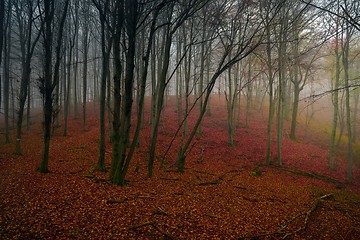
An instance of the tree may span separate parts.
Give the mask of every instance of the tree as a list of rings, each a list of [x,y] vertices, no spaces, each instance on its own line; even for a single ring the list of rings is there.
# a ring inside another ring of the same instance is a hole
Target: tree
[[[350,95],[349,76],[349,60],[350,42],[354,32],[354,28],[350,21],[345,21],[344,25],[342,26],[344,30],[342,33],[341,43],[342,42],[341,48],[342,52],[342,62],[344,70],[344,77],[346,104],[345,102],[346,110],[346,125],[348,141],[348,160],[347,179],[349,183],[352,183],[352,175],[353,153],[353,145],[351,121]],[[352,4],[345,0],[344,1],[345,8],[344,6],[345,13],[348,13],[351,9],[355,11],[359,9],[359,3],[354,3]],[[357,6],[354,5],[357,4]]]
[[[224,3],[223,5],[214,6],[214,11],[217,15],[217,19],[220,23],[219,27],[215,30],[218,31],[219,44],[216,50],[219,55],[216,68],[208,84],[204,90],[204,103],[196,122],[184,144],[181,144],[178,151],[177,164],[178,162],[178,171],[181,172],[184,170],[186,153],[187,152],[205,113],[207,108],[206,107],[211,93],[216,82],[220,75],[253,52],[261,43],[264,36],[264,22],[251,19],[250,16],[257,12],[259,7],[256,3],[244,2],[239,5],[235,4],[233,5]]]
[[[116,183],[115,174],[119,165],[120,157],[122,153],[120,152],[121,148],[121,129],[120,131],[121,123],[121,115],[120,117],[121,109],[121,86],[123,74],[122,73],[122,64],[120,44],[124,21],[124,1],[117,1],[115,6],[113,15],[114,31],[113,39],[114,71],[114,75],[113,79],[114,83],[114,90],[113,97],[114,95],[113,120],[112,145],[112,161],[110,175],[110,180],[114,183]]]
[[[4,102],[4,107],[5,129],[5,143],[10,143],[10,131],[9,121],[10,115],[9,117],[10,112],[9,107],[10,109],[10,68],[11,64],[10,63],[11,59],[10,54],[11,54],[12,42],[11,37],[12,39],[12,5],[11,1],[8,1],[6,14],[6,21],[5,28],[2,35],[3,35],[4,47]]]
[[[190,0],[179,3],[169,2],[164,8],[164,17],[165,21],[162,38],[163,38],[163,52],[161,62],[161,68],[159,68],[159,76],[157,80],[156,93],[156,98],[154,102],[154,114],[152,124],[152,130],[149,150],[148,171],[147,177],[148,175],[149,179],[152,175],[155,156],[156,145],[158,134],[158,129],[162,110],[164,101],[164,96],[166,88],[170,80],[168,77],[168,73],[170,62],[172,41],[175,34],[182,25],[188,19],[205,6],[210,0]]]
[[[325,41],[327,37],[321,30],[315,31],[315,28],[318,28],[319,24],[319,20],[318,19],[320,16],[319,12],[314,9],[298,4],[293,7],[292,15],[296,16],[293,22],[292,27],[293,31],[290,37],[289,55],[291,59],[289,68],[290,76],[290,80],[293,85],[293,99],[291,123],[290,138],[294,140],[296,139],[296,132],[300,93],[308,82],[311,74],[313,73],[316,68],[315,64],[318,59],[322,57],[320,54]]]
[[[110,25],[107,24],[110,23],[107,15],[108,15],[110,0],[105,0],[105,2],[98,1],[92,0],[97,9],[99,13],[100,22],[101,26],[101,44],[102,60],[102,64],[100,85],[100,132],[99,155],[97,167],[99,171],[106,171],[105,164],[105,111],[106,83],[109,69],[110,53],[111,53],[113,37],[110,35],[109,30]]]
[[[14,7],[16,12],[16,16],[20,41],[21,59],[21,79],[20,83],[19,104],[18,112],[17,116],[16,133],[16,148],[15,150],[16,154],[21,154],[21,140],[22,132],[23,116],[25,104],[27,98],[29,99],[28,93],[30,89],[31,62],[34,52],[37,43],[40,37],[41,30],[36,33],[33,39],[33,31],[35,27],[35,22],[36,16],[34,16],[35,9],[38,6],[34,6],[32,0],[28,0],[24,1],[17,1]]]
[[[88,61],[89,41],[89,22],[88,20],[90,16],[89,7],[89,2],[87,1],[83,1],[82,11],[83,19],[82,17],[83,23],[83,39],[82,43],[83,47],[83,69],[82,74],[83,72],[82,81],[83,85],[82,98],[82,122],[83,128],[85,131],[86,121],[86,114],[87,96],[88,66]]]
[[[338,89],[340,84],[340,64],[341,54],[339,51],[339,44],[340,40],[339,31],[339,18],[335,17],[335,37],[334,41],[335,45],[334,47],[335,67],[335,72],[332,83],[332,87],[335,91],[333,91],[332,96],[333,111],[332,122],[332,128],[330,140],[329,153],[329,167],[330,169],[334,169],[335,150],[335,144],[337,128],[338,123],[339,111],[339,91],[337,91],[334,89]]]
[[[0,0],[0,32],[3,33],[4,33],[5,19],[5,0]],[[2,60],[3,44],[4,34],[1,34],[0,37],[0,67],[1,65]],[[2,77],[0,73],[0,109],[1,107],[1,98],[2,100],[1,93],[2,92],[1,85],[2,82],[1,77]]]
[[[39,168],[39,172],[45,173],[49,172],[48,167],[49,149],[50,145],[51,131],[53,112],[53,93],[59,81],[59,69],[61,57],[61,50],[64,26],[66,18],[69,0],[65,0],[63,9],[60,13],[58,26],[55,26],[56,21],[54,21],[55,14],[55,10],[59,10],[60,6],[58,6],[59,2],[55,3],[55,0],[45,0],[43,3],[43,15],[41,19],[43,26],[42,36],[43,40],[44,56],[44,75],[40,80],[40,91],[43,95],[44,101],[43,112],[44,110],[44,143],[42,156]],[[53,40],[55,36],[55,57],[54,68],[53,65]],[[57,29],[57,33],[54,32],[54,26]]]
[[[272,50],[271,27],[270,23],[271,21],[271,17],[269,14],[265,14],[265,20],[264,18],[266,29],[266,55],[265,60],[267,68],[267,76],[269,84],[268,86],[269,102],[269,107],[267,127],[267,142],[266,159],[265,161],[268,166],[270,163],[271,152],[272,132],[273,123],[275,110],[274,101],[274,76],[273,63]],[[272,7],[271,5],[271,1],[265,1],[265,5],[261,7],[261,11],[269,12]]]
[[[131,117],[133,98],[134,71],[135,59],[136,37],[138,17],[138,4],[137,0],[133,1],[129,0],[125,0],[125,7],[124,11],[126,35],[128,39],[128,44],[126,53],[125,80],[125,95],[123,100],[122,117],[120,131],[120,159],[113,159],[114,163],[112,165],[116,166],[114,175],[113,182],[119,185],[124,185],[125,181],[125,177],[131,158],[126,158],[126,150],[129,143],[130,132],[131,122]],[[120,106],[116,106],[114,107],[120,108]],[[118,44],[121,42],[117,42]],[[115,125],[115,118],[114,123]]]
[[[71,34],[66,35],[65,39],[66,43],[64,46],[65,49],[68,54],[65,61],[66,61],[66,80],[63,81],[64,103],[63,102],[64,108],[63,113],[64,121],[63,136],[67,136],[68,132],[68,119],[70,111],[70,104],[71,86],[72,72],[73,54],[75,43],[75,39],[77,34],[78,28],[75,24],[75,28],[72,28],[72,20],[74,17],[72,13],[68,19],[68,21],[66,26],[67,30],[66,32]],[[69,11],[72,12],[72,7],[70,4],[70,8]]]

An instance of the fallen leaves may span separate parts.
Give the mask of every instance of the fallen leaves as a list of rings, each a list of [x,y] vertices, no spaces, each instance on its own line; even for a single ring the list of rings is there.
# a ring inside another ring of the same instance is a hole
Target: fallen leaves
[[[153,179],[146,179],[146,146],[148,142],[151,126],[146,126],[142,132],[141,147],[137,150],[127,178],[128,186],[118,187],[108,183],[108,173],[97,172],[94,167],[97,161],[98,141],[97,117],[90,116],[88,123],[90,131],[82,132],[81,123],[74,120],[69,121],[70,136],[66,137],[55,135],[52,141],[49,165],[51,173],[41,174],[35,171],[41,151],[41,131],[30,132],[24,138],[24,156],[12,156],[13,145],[1,146],[0,159],[0,233],[4,239],[203,239],[235,239],[244,236],[256,236],[261,239],[272,238],[283,238],[285,234],[268,235],[280,231],[279,226],[287,225],[287,233],[294,233],[286,238],[301,239],[356,239],[360,237],[360,197],[350,191],[359,188],[359,168],[354,169],[355,184],[351,186],[342,183],[344,171],[327,171],[326,151],[314,145],[284,141],[284,163],[286,168],[267,167],[262,165],[265,152],[263,146],[266,128],[261,121],[261,117],[254,117],[248,129],[239,128],[235,140],[235,148],[227,147],[226,125],[222,105],[213,101],[213,117],[204,119],[203,138],[197,138],[193,149],[188,155],[185,173],[180,174],[171,169],[177,149],[173,147],[166,158],[168,169],[160,168],[160,163],[156,162]],[[167,112],[165,124],[168,128],[166,134],[160,134],[159,156],[164,152],[176,126],[176,113],[171,114]],[[109,166],[111,154],[107,154],[105,163]],[[320,199],[327,195],[332,193],[332,199]],[[315,210],[311,206],[320,198]],[[325,179],[335,179],[340,182],[329,181]],[[306,221],[306,231],[302,228]],[[108,146],[107,152],[112,152]],[[293,174],[303,172],[307,174]]]

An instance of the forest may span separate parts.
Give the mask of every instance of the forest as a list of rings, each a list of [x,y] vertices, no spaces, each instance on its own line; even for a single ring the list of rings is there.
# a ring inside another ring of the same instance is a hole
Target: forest
[[[360,0],[81,0],[0,0],[0,235],[2,239],[360,239],[360,105]]]

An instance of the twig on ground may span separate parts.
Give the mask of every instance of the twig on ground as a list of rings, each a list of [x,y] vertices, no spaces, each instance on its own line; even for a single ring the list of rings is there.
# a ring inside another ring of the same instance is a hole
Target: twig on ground
[[[155,223],[151,221],[152,222],[147,222],[132,226],[127,229],[132,230],[134,230],[138,228],[140,228],[146,226],[152,226],[154,228],[164,236],[170,239],[175,239],[174,237],[162,229]]]
[[[83,171],[84,170],[80,169],[78,170],[70,171],[69,174],[75,174],[79,173]]]
[[[128,200],[128,199],[126,196],[125,198],[117,200],[106,200],[106,203],[109,204],[115,204],[122,203]]]
[[[180,179],[176,177],[177,178],[168,178],[162,177],[159,179],[163,180],[176,181]]]

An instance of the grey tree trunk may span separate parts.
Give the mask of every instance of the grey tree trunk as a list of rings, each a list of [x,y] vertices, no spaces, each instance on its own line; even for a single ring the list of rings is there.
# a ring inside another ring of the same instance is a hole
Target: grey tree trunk
[[[89,13],[89,3],[85,2],[84,2],[82,7],[84,12],[85,19],[83,19],[83,43],[82,41],[83,47],[83,74],[82,78],[83,82],[82,109],[82,122],[83,130],[85,130],[86,126],[86,116],[87,96],[87,85],[88,79],[87,81],[88,71],[88,60],[89,40],[89,25],[88,21]]]
[[[346,110],[346,125],[348,141],[348,160],[347,179],[349,183],[352,183],[353,179],[352,175],[353,155],[353,145],[351,121],[351,109],[350,102],[349,69],[349,54],[350,42],[352,34],[352,30],[348,24],[347,23],[345,32],[346,34],[347,35],[343,36],[342,43],[343,41],[342,50],[343,55],[342,59],[344,74],[345,86],[345,90],[346,104],[345,102]]]
[[[8,3],[7,22],[3,36],[4,40],[4,95],[4,107],[5,129],[5,143],[10,143],[10,127],[9,123],[10,113],[10,67],[11,66],[10,61],[10,56],[12,44],[11,37],[12,30],[11,9],[11,5],[10,0]]]
[[[80,1],[75,1],[74,12],[75,13],[74,20],[74,24],[75,30],[74,34],[75,46],[75,51],[73,65],[74,63],[73,76],[73,95],[74,115],[74,119],[77,119],[79,114],[78,97],[78,75],[79,55],[79,32],[78,34],[79,28],[79,7]]]
[[[70,99],[71,91],[72,68],[73,62],[72,63],[73,56],[73,52],[75,44],[75,36],[78,35],[74,32],[72,35],[68,36],[68,41],[65,47],[67,52],[68,52],[66,66],[67,69],[66,74],[66,78],[63,83],[64,99],[64,114],[63,112],[64,121],[63,136],[67,136],[68,132],[68,120],[70,113],[70,105],[71,97]],[[70,22],[67,26],[69,32],[71,33],[71,27]],[[76,27],[73,31],[77,31]]]
[[[100,119],[100,127],[99,156],[97,166],[98,170],[104,172],[106,171],[105,162],[105,150],[106,146],[105,141],[105,118],[106,96],[106,86],[109,68],[110,54],[111,51],[113,38],[109,36],[107,25],[106,13],[105,9],[108,4],[108,0],[104,4],[104,6],[99,5],[93,0],[99,12],[100,17],[101,31],[101,42],[102,62],[102,66],[100,82],[100,113],[99,111]]]
[[[268,15],[266,18],[266,38],[267,42],[266,47],[266,63],[268,72],[269,90],[269,109],[268,113],[267,132],[267,140],[266,157],[265,161],[266,165],[270,165],[271,153],[272,132],[274,116],[275,111],[274,96],[274,89],[273,68],[272,64],[273,62],[272,58],[271,43],[271,31],[269,23],[270,22],[269,17]]]
[[[339,92],[335,89],[338,89],[340,84],[340,61],[341,55],[339,51],[339,43],[340,39],[338,31],[339,29],[339,20],[337,20],[335,24],[336,24],[335,31],[336,32],[335,39],[335,47],[334,51],[335,59],[335,75],[333,80],[332,87],[335,91],[332,94],[333,113],[332,120],[332,126],[330,142],[329,151],[329,167],[330,169],[334,169],[335,152],[335,146],[336,134],[338,125],[339,109]]]
[[[169,65],[171,45],[172,45],[172,35],[170,32],[169,26],[164,33],[166,35],[166,39],[164,43],[165,48],[163,58],[163,64],[160,77],[158,80],[158,84],[155,110],[156,108],[154,122],[152,123],[152,127],[151,140],[149,149],[148,172],[147,176],[152,178],[154,160],[155,158],[155,152],[158,133],[158,129],[160,120],[161,113],[164,100],[164,95],[167,82],[166,83],[167,77],[167,73]],[[170,12],[172,13],[172,8]]]
[[[3,33],[4,33],[5,17],[5,0],[0,0],[0,32]],[[3,44],[4,34],[0,34],[0,67],[2,62]],[[1,109],[2,91],[1,85],[2,81],[2,77],[0,73],[0,107]]]
[[[40,37],[40,30],[33,41],[32,39],[33,21],[33,6],[30,0],[26,6],[17,6],[16,10],[16,14],[19,28],[19,32],[21,53],[21,58],[22,66],[20,87],[19,100],[19,107],[17,116],[16,133],[16,144],[15,153],[21,155],[21,144],[22,130],[23,116],[26,99],[28,99],[27,118],[27,127],[29,127],[30,109],[30,82],[31,66],[30,66],[35,47]],[[26,9],[27,14],[25,18],[21,11],[22,7]]]
[[[120,160],[121,152],[120,154],[121,136],[120,128],[121,124],[121,114],[120,116],[121,108],[122,95],[121,91],[122,67],[121,51],[120,46],[124,17],[123,7],[124,5],[123,1],[118,1],[115,6],[115,8],[112,22],[114,23],[113,46],[113,54],[114,58],[113,63],[114,67],[113,88],[113,123],[111,140],[112,148],[112,158],[110,174],[110,180],[114,183],[118,182],[118,179],[115,178],[115,175],[118,169]],[[119,176],[116,177],[119,178]]]
[[[278,34],[279,43],[278,50],[278,91],[277,114],[277,157],[279,166],[282,166],[282,153],[283,131],[283,126],[285,110],[285,97],[286,86],[285,82],[286,64],[287,37],[288,37],[287,33],[287,29],[288,13],[286,9],[286,6],[282,6],[281,14],[280,19],[280,28]]]
[[[68,7],[69,3],[69,0],[66,0],[65,5],[62,11],[59,25],[57,26],[59,30],[56,36],[55,57],[54,69],[52,71],[53,62],[52,58],[53,52],[52,47],[54,34],[53,29],[55,9],[53,0],[44,1],[44,18],[43,22],[44,26],[44,41],[43,39],[45,64],[44,69],[44,76],[42,80],[42,84],[40,90],[42,91],[44,98],[44,144],[42,156],[39,168],[39,171],[43,173],[48,173],[48,164],[50,141],[51,128],[53,113],[53,92],[58,84],[59,80],[59,69],[61,57],[61,51],[63,32]]]

